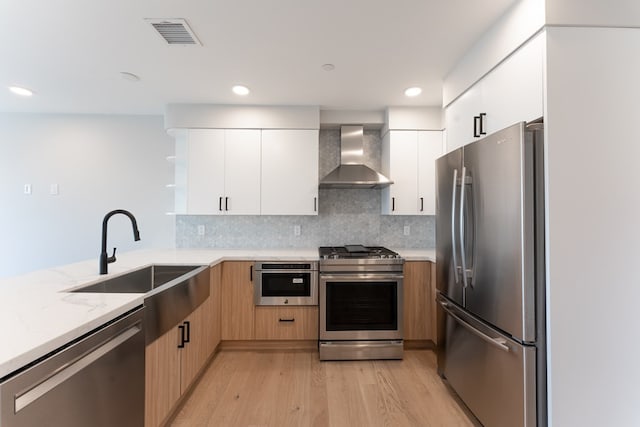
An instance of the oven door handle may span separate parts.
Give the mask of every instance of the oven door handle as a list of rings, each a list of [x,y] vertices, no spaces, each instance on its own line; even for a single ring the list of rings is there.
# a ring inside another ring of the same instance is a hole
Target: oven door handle
[[[336,274],[323,274],[319,275],[321,280],[358,280],[362,281],[375,279],[378,280],[386,280],[386,281],[403,279],[404,278],[402,274],[391,274],[385,273],[381,274],[363,273]]]

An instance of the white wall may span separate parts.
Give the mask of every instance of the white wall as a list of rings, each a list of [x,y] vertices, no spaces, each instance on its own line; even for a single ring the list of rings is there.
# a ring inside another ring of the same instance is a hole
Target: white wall
[[[164,186],[173,181],[173,165],[166,161],[166,156],[174,153],[172,139],[164,132],[163,116],[49,115],[0,113],[0,278],[95,257],[97,272],[100,249],[102,217],[112,209],[129,209],[137,218],[142,240],[134,243],[130,222],[125,216],[117,215],[110,220],[108,246],[122,251],[150,247],[174,247],[175,219],[164,214],[173,207],[173,193]],[[49,186],[54,183],[59,185],[59,196],[49,195]],[[23,195],[23,186],[28,183],[32,185],[32,195]]]
[[[590,28],[552,28],[547,28],[547,94],[545,115],[548,195],[547,215],[549,359],[550,379],[550,420],[553,426],[640,426],[640,363],[639,317],[640,283],[637,268],[640,256],[640,142],[638,129],[640,114],[640,29]]]

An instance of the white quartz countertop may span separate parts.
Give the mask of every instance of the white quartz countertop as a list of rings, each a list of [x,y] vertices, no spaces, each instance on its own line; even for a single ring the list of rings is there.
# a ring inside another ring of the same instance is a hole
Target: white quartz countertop
[[[435,262],[436,258],[436,253],[435,249],[395,249],[406,261],[428,261]]]
[[[109,275],[103,276],[98,275],[98,259],[95,259],[31,273],[16,277],[0,279],[0,323],[3,327],[0,332],[0,379],[5,376],[143,303],[144,294],[86,293],[68,293],[69,290],[152,264],[171,264],[214,265],[223,261],[242,260],[295,260],[312,261],[318,259],[318,248],[284,250],[280,249],[250,250],[226,249],[199,250],[183,249],[137,251],[119,254],[115,263],[109,264]],[[396,250],[407,260],[420,260],[435,261],[435,250]]]

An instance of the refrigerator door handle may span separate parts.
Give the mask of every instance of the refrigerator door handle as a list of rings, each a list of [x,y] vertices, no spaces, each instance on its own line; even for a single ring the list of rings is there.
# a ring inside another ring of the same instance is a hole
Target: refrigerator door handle
[[[509,347],[506,345],[508,341],[501,337],[493,338],[489,336],[478,330],[457,315],[450,309],[448,303],[441,300],[439,302],[445,312],[457,321],[459,324],[478,337],[489,344],[503,351],[508,352],[510,351]]]
[[[457,259],[456,243],[455,228],[455,214],[456,198],[457,182],[458,170],[454,168],[453,175],[452,202],[451,211],[451,226],[452,248],[452,256],[454,275],[454,279],[456,284],[460,282],[458,271],[459,269]]]
[[[460,210],[459,215],[459,234],[461,267],[462,273],[463,287],[466,288],[469,284],[470,273],[466,267],[466,258],[465,235],[465,217],[464,212],[465,206],[465,185],[467,184],[466,167],[463,165],[462,172],[461,183],[460,198],[460,202],[459,206]]]

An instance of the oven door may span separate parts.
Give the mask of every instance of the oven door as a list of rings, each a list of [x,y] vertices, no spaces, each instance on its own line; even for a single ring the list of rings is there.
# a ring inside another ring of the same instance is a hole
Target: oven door
[[[403,315],[403,276],[399,274],[368,274],[364,273],[350,274],[326,274],[322,273],[319,282],[320,306],[320,340],[399,340],[403,338],[403,327],[402,323]]]
[[[303,270],[269,270],[267,271],[257,271],[254,298],[255,305],[318,305],[317,288],[317,271]]]

